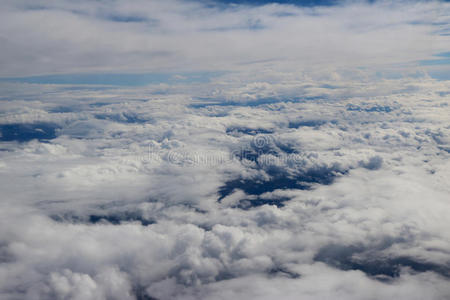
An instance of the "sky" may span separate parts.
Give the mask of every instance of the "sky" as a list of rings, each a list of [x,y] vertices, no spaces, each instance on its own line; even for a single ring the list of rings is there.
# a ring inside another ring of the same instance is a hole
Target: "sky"
[[[201,299],[327,299],[364,300],[387,299],[447,300],[450,296],[450,235],[449,231],[450,195],[450,2],[446,1],[288,1],[104,0],[100,1],[2,0],[0,10],[0,299],[132,300]]]

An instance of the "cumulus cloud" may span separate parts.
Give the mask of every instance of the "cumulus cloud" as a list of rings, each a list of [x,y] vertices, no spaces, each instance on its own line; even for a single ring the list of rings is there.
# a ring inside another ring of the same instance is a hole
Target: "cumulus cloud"
[[[390,95],[364,95],[364,89],[356,89],[345,97],[338,89],[330,91],[336,95],[313,100],[278,100],[274,102],[221,102],[195,99],[178,94],[156,95],[146,88],[97,90],[31,87],[42,92],[39,99],[27,96],[26,83],[21,101],[8,101],[3,104],[2,124],[28,124],[28,129],[44,120],[56,126],[55,137],[32,136],[29,141],[19,139],[23,126],[8,128],[18,134],[16,139],[2,140],[2,172],[1,291],[4,298],[120,299],[152,297],[158,299],[283,297],[288,298],[303,293],[313,300],[333,295],[340,298],[371,299],[382,297],[419,298],[426,294],[433,299],[444,299],[449,292],[447,288],[449,273],[447,221],[448,209],[448,125],[447,84],[430,79],[402,79],[388,82],[403,91]],[[371,89],[384,89],[386,82],[375,82]],[[55,92],[69,99],[62,104]],[[402,89],[403,85],[415,88]]]
[[[297,299],[300,295],[305,299],[447,299],[450,294],[450,236],[448,232],[450,161],[449,81],[433,79],[414,62],[444,51],[447,41],[434,31],[445,28],[447,4],[442,2],[346,2],[337,6],[239,5],[183,1],[101,2],[3,1],[0,32],[6,46],[0,57],[3,75],[10,77],[56,72],[163,71],[179,81],[133,86],[0,82],[0,299]],[[195,69],[222,71],[209,80],[193,81],[184,73]],[[430,50],[429,38],[435,42]]]

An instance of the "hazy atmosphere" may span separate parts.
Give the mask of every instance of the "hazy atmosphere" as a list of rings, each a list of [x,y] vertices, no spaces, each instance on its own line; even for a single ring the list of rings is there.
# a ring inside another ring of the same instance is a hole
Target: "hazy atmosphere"
[[[235,0],[1,0],[0,5],[0,299],[141,300],[195,299],[334,300],[446,300],[450,299],[450,1]]]

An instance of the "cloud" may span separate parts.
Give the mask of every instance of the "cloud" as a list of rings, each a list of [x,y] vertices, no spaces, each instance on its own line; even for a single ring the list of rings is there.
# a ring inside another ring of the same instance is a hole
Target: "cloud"
[[[332,83],[325,80],[294,83],[267,83],[263,88],[275,90],[280,97],[274,102],[265,102],[265,93],[256,92],[253,101],[238,101],[241,90],[233,81],[211,82],[201,89],[186,85],[172,86],[162,95],[152,87],[108,88],[39,85],[19,84],[4,83],[1,124],[15,128],[37,128],[43,122],[57,126],[54,135],[44,139],[1,141],[1,171],[0,290],[4,298],[128,299],[151,297],[158,299],[186,299],[274,297],[295,298],[301,292],[313,300],[333,296],[348,299],[389,298],[396,294],[400,299],[421,298],[425,293],[432,299],[442,299],[448,294],[449,238],[447,233],[448,165],[448,84],[428,78],[403,78],[366,82],[354,81],[351,90],[346,78],[332,84],[340,88],[322,88]],[[291,86],[314,99],[290,99]],[[234,102],[218,100],[225,95],[235,95]],[[211,94],[220,85],[224,94]]]
[[[144,85],[85,84],[81,82],[55,82],[66,77],[52,74],[49,81],[0,81],[0,299],[297,299],[300,294],[306,299],[445,299],[449,295],[450,237],[448,232],[450,161],[449,82],[432,78],[413,62],[430,59],[434,53],[443,53],[447,43],[441,36],[435,39],[431,32],[445,22],[446,2],[385,3],[350,2],[334,6],[307,7],[279,4],[257,5],[218,5],[189,1],[92,3],[5,1],[1,20],[5,49],[0,58],[5,64],[4,75],[9,77],[56,73],[108,74],[119,82],[124,71],[133,79],[143,77],[128,72],[155,72],[166,79]],[[153,57],[154,51],[166,51],[167,56]],[[436,42],[430,50],[429,39]]]
[[[418,62],[430,60],[434,54],[445,52],[448,48],[447,38],[432,32],[440,30],[447,25],[446,12],[449,6],[444,2],[417,2],[411,5],[401,2],[378,1],[373,3],[363,2],[346,2],[341,5],[304,7],[284,4],[250,5],[216,5],[212,2],[180,1],[151,2],[141,1],[132,4],[122,1],[92,3],[84,1],[75,5],[71,2],[35,1],[4,1],[2,5],[1,26],[3,51],[0,60],[3,66],[1,77],[18,77],[46,74],[107,72],[136,73],[180,72],[205,70],[214,71],[250,71],[255,74],[270,70],[281,72],[307,70],[322,74],[338,70],[352,73],[361,68],[368,68],[373,73],[382,71],[395,74],[412,73],[422,70],[434,70],[435,66],[426,66]]]

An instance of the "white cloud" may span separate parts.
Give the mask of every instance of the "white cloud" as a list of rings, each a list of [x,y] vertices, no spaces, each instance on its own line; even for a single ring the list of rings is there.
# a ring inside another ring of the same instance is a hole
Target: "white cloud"
[[[194,2],[116,2],[107,7],[103,3],[35,2],[31,8],[27,1],[6,1],[2,30],[8,33],[8,45],[0,57],[6,63],[5,76],[65,71],[116,70],[167,70],[177,63],[177,69],[226,69],[232,71],[200,83],[181,82],[129,88],[122,87],[0,83],[1,98],[0,109],[0,298],[9,299],[217,299],[296,299],[301,294],[306,299],[446,299],[448,294],[450,236],[448,232],[450,114],[448,81],[438,81],[405,66],[397,67],[391,64],[429,58],[430,54],[446,47],[440,37],[432,51],[426,43],[434,14],[439,21],[446,16],[447,3],[421,2],[405,6],[384,2],[315,9],[281,5],[219,9]],[[406,71],[400,79],[373,75],[379,66]],[[173,61],[150,59],[147,51],[174,51]],[[55,130],[55,139],[31,139],[51,127]],[[8,48],[28,41],[32,46],[14,54]],[[241,28],[250,22],[263,28],[253,31]],[[50,32],[58,19],[68,23]],[[44,20],[35,33],[27,29]],[[274,17],[288,9],[293,16]],[[14,55],[28,57],[27,65]],[[283,60],[269,60],[281,53]],[[355,69],[361,61],[367,69]]]
[[[417,65],[417,61],[429,59],[436,53],[448,50],[448,38],[435,33],[448,24],[447,16],[448,6],[445,2],[417,2],[413,3],[378,1],[373,4],[349,2],[336,7],[303,8],[290,5],[242,6],[224,6],[206,5],[193,1],[136,1],[129,3],[125,1],[99,2],[81,1],[75,5],[69,1],[3,1],[1,14],[2,54],[0,58],[3,67],[1,75],[9,77],[57,73],[111,72],[172,72],[199,70],[226,70],[244,72],[251,71],[253,75],[264,74],[271,76],[278,72],[307,70],[310,76],[316,73],[323,75],[339,70],[348,74],[358,72],[358,68],[391,73],[414,73],[428,68]],[[282,12],[289,12],[290,16],[282,16]]]
[[[266,104],[238,102],[203,104],[186,94],[153,95],[150,88],[82,90],[33,86],[34,91],[14,92],[11,97],[24,100],[3,102],[1,125],[44,122],[60,125],[58,137],[49,141],[2,142],[1,187],[2,192],[0,238],[0,290],[4,298],[42,298],[127,299],[146,294],[159,299],[219,298],[231,296],[238,298],[265,297],[269,299],[296,297],[300,291],[312,300],[332,296],[348,299],[383,298],[418,299],[426,293],[430,299],[443,299],[447,293],[449,237],[447,233],[448,165],[448,87],[445,83],[429,79],[375,80],[370,87],[356,81],[350,92],[342,93],[341,89],[327,89],[328,97],[316,100],[283,101],[284,91],[275,84],[267,86],[281,92],[279,100]],[[266,145],[270,150],[259,157],[259,166],[229,155],[234,150],[266,151]],[[311,96],[321,95],[324,82],[310,81]],[[308,182],[310,189],[296,189],[295,176]],[[248,183],[233,190],[232,181],[240,178]],[[230,188],[229,195],[219,202],[220,189]],[[290,178],[285,185],[270,180]],[[285,159],[291,150],[296,155],[294,160]],[[229,82],[227,92],[234,93],[234,84]],[[284,206],[262,205],[282,201]],[[343,80],[335,85],[348,86],[350,82]],[[215,89],[215,82],[203,90]],[[375,275],[391,282],[375,280]],[[224,160],[200,159],[205,156]]]

